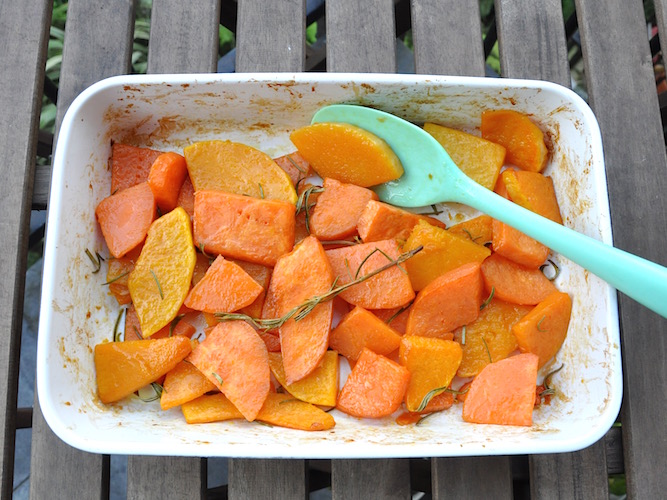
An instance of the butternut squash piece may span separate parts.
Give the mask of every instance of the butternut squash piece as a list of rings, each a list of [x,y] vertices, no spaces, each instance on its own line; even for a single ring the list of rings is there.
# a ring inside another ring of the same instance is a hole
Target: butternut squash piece
[[[101,402],[106,404],[122,399],[157,379],[171,370],[192,351],[192,346],[189,338],[181,336],[159,339],[140,340],[124,342],[108,342],[96,345],[94,349],[94,357],[98,394]]]
[[[522,169],[534,172],[541,172],[547,163],[548,153],[544,140],[544,135],[540,128],[526,115],[513,110],[487,110],[482,113],[481,124],[481,132],[484,139],[501,145],[506,148],[506,161]]]
[[[302,379],[291,384],[287,383],[282,356],[279,352],[269,352],[269,362],[272,373],[289,394],[300,400],[313,404],[327,407],[335,406],[338,392],[338,380],[339,366],[338,353],[332,350],[330,350],[325,353],[320,364],[308,375]]]
[[[160,400],[161,410],[166,410],[183,404],[199,397],[208,392],[214,391],[218,388],[193,365],[182,360],[171,370],[166,375],[163,384],[163,389]]]
[[[330,178],[363,187],[369,187],[399,178],[403,172],[403,168],[397,156],[383,140],[371,133],[358,127],[342,123],[317,123],[297,129],[290,134],[290,138],[301,154],[311,165],[321,178]]]
[[[403,247],[404,251],[409,251],[423,245],[423,250],[410,259],[405,263],[413,288],[417,291],[421,290],[440,276],[465,264],[474,262],[480,263],[490,255],[491,251],[484,246],[471,242],[444,229],[433,226],[421,220],[412,231]]]
[[[493,190],[501,168],[505,161],[506,151],[503,146],[465,132],[431,123],[425,123],[423,128],[440,143],[457,166],[469,177],[487,189]]]
[[[143,337],[149,337],[173,320],[178,313],[189,290],[196,258],[192,238],[189,218],[184,210],[179,207],[159,218],[151,225],[141,254],[129,276],[128,285],[133,302],[140,320]]]
[[[203,190],[216,190],[258,198],[277,200],[293,204],[297,199],[294,187],[287,173],[281,168],[266,154],[248,145],[230,141],[213,140],[194,143],[184,148],[184,153],[190,178],[194,187],[195,192]]]

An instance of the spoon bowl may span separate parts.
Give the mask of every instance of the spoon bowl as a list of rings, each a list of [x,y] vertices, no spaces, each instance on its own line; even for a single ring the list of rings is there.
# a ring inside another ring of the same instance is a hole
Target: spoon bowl
[[[476,183],[461,171],[438,142],[421,128],[396,116],[374,109],[356,105],[332,105],[319,109],[311,123],[332,122],[347,123],[364,129],[378,136],[388,144],[402,162],[404,174],[398,179],[373,188],[381,200],[401,207],[419,207],[445,202],[455,202],[465,204],[515,228],[590,271],[614,287],[662,316],[667,318],[667,268],[579,233],[517,205]]]

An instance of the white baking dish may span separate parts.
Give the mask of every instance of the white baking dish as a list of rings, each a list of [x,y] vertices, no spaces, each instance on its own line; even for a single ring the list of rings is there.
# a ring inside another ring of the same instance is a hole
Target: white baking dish
[[[54,160],[47,229],[38,350],[37,384],[40,404],[46,420],[57,435],[72,446],[96,453],[253,457],[307,457],[314,458],[447,456],[560,452],[584,448],[601,438],[614,422],[621,404],[622,384],[616,293],[610,286],[560,256],[554,256],[562,269],[556,285],[573,297],[573,314],[567,339],[553,364],[544,368],[539,380],[550,367],[565,365],[553,380],[558,392],[550,405],[536,409],[532,428],[463,423],[459,406],[427,419],[419,426],[398,426],[393,419],[361,420],[333,411],[337,424],[331,431],[310,433],[237,421],[187,426],[179,409],[162,412],[158,404],[131,398],[108,407],[97,400],[92,346],[111,337],[119,306],[103,286],[105,266],[97,275],[84,251],[106,249],[93,213],[98,202],[109,193],[110,177],[107,162],[112,140],[179,152],[192,141],[219,138],[246,142],[275,157],[293,150],[287,134],[293,129],[308,123],[316,110],[327,103],[351,102],[371,105],[418,123],[430,121],[474,131],[479,125],[481,111],[490,108],[510,108],[529,113],[547,134],[552,153],[547,173],[553,177],[566,226],[611,244],[611,232],[601,140],[597,123],[589,107],[570,90],[545,82],[515,80],[403,75],[310,73],[306,74],[157,75],[113,77],[91,86],[74,101],[63,121]]]

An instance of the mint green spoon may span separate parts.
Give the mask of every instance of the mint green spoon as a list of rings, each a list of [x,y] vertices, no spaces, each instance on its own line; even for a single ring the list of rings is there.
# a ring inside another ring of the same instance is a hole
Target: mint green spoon
[[[598,276],[614,287],[662,316],[667,318],[667,268],[583,235],[523,208],[481,186],[465,175],[454,163],[441,145],[426,132],[416,125],[390,114],[370,108],[354,105],[331,105],[321,109],[313,116],[312,123],[329,122],[340,122],[355,125],[377,135],[388,143],[403,164],[404,174],[397,180],[373,188],[381,200],[401,207],[421,207],[443,202],[458,202],[479,210],[521,231]]]

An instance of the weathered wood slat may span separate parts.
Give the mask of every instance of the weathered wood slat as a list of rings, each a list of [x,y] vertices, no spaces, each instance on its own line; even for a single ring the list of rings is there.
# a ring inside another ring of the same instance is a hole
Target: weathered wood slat
[[[615,245],[664,265],[667,261],[664,250],[667,245],[667,204],[664,194],[667,190],[667,161],[643,10],[641,1],[611,0],[604,2],[593,0],[576,0],[590,101],[600,124],[605,156]],[[654,382],[667,377],[665,358],[667,351],[667,321],[624,296],[619,295],[624,376],[624,399],[622,412],[623,444],[629,498],[661,498],[667,488],[667,477],[664,473],[664,464],[667,460],[667,400],[662,390],[656,395]]]
[[[467,500],[472,500],[481,498],[508,499],[512,498],[512,478],[509,457],[464,457],[460,458],[440,459],[432,459],[432,477],[433,499],[453,498]]]
[[[439,74],[469,76],[485,76],[485,66],[479,6],[478,0],[413,0],[412,5],[412,31],[415,59],[415,66],[417,74]]]
[[[504,77],[548,80],[566,86],[570,86],[570,78],[562,10],[560,0],[544,0],[537,2],[533,0],[496,0],[496,18],[498,34],[501,71]]]
[[[392,73],[396,71],[395,20],[392,0],[368,0],[361,2],[354,0],[328,0],[326,4],[327,50],[327,70],[337,72],[383,72]]]
[[[86,87],[103,78],[129,72],[132,41],[133,13],[133,2],[126,0],[103,0],[94,2],[89,0],[70,0],[68,10],[67,27],[61,72],[58,102],[57,127],[71,102]],[[55,436],[47,426],[36,400],[33,421],[31,460],[31,498],[100,498],[108,488],[108,457],[81,452],[66,445]]]
[[[332,460],[332,499],[337,500],[344,500],[377,498],[388,499],[405,499],[410,498],[410,464],[408,459],[366,459],[364,460]]]
[[[249,459],[234,459],[229,461],[228,470],[228,478],[229,482],[228,491],[229,498],[236,500],[274,499],[278,500],[287,499],[305,499],[308,495],[307,469],[305,460],[271,460]]]
[[[133,500],[179,498],[186,499],[205,498],[205,482],[201,479],[206,477],[204,460],[189,458],[157,457],[142,457],[130,456],[128,460],[127,475],[127,500]]]
[[[24,2],[0,2],[0,39],[3,49],[0,53],[0,106],[3,112],[0,118],[0,150],[3,160],[0,170],[3,180],[0,184],[0,196],[3,218],[0,228],[0,250],[3,256],[0,260],[0,273],[3,277],[0,283],[0,413],[0,477],[0,497],[9,498],[12,494],[18,375],[29,224],[40,105],[43,81],[46,46],[51,15],[51,2],[47,0],[32,0]]]
[[[238,7],[236,42],[236,72],[264,71],[285,72],[303,71],[305,64],[305,0],[275,0],[268,2],[261,0],[239,0]]]
[[[154,0],[151,12],[151,26],[147,73],[195,73],[214,72],[216,67],[219,41],[218,29],[220,14],[220,5],[218,1],[204,0],[193,0],[186,2],[175,0]]]
[[[593,445],[579,452],[549,455],[545,457],[534,455],[530,457],[530,476],[531,498],[538,499],[554,499],[563,498],[583,500],[608,499],[608,482],[606,473],[605,448],[604,440],[601,440]]]

